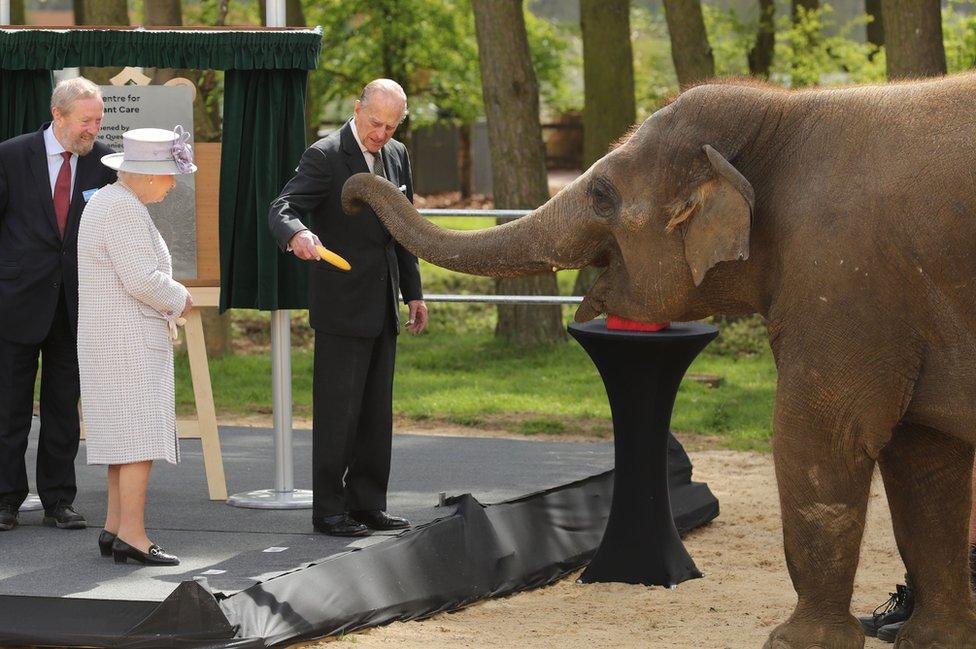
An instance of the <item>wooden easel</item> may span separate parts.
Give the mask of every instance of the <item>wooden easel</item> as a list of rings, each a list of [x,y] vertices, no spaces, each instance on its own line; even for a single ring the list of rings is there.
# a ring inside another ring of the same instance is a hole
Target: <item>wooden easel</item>
[[[194,304],[194,309],[188,314],[184,330],[195,403],[196,418],[177,420],[177,432],[180,439],[201,439],[202,450],[210,500],[226,500],[228,496],[223,465],[210,375],[201,316],[199,307],[219,307],[219,287],[188,287]]]

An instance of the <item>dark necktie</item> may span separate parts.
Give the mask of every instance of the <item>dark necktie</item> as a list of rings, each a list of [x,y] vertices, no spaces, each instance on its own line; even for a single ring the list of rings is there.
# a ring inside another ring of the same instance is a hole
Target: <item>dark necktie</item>
[[[66,151],[59,154],[64,158],[55,183],[53,200],[58,228],[62,239],[65,233],[70,201],[71,185],[70,152]]]
[[[380,152],[374,154],[374,161],[373,170],[374,174],[385,179],[386,179],[385,169],[384,168],[382,158]]]

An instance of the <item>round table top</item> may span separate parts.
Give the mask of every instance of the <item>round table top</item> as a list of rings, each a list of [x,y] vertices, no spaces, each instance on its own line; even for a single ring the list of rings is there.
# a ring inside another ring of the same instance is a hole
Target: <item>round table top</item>
[[[568,327],[569,333],[577,333],[589,336],[595,336],[619,339],[648,340],[668,340],[701,337],[715,337],[719,330],[714,325],[697,322],[672,322],[668,328],[654,332],[647,332],[627,330],[607,330],[605,318],[600,318],[583,323],[571,323]]]

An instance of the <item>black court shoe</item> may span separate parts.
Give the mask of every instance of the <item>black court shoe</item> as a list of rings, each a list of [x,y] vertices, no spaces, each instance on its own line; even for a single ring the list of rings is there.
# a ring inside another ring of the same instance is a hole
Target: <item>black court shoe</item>
[[[168,565],[170,566],[179,565],[180,562],[178,557],[167,553],[156,544],[151,544],[148,552],[143,552],[127,543],[116,537],[112,545],[112,553],[115,563],[126,563],[129,558],[140,563],[148,565]]]
[[[117,536],[103,529],[100,533],[98,539],[98,545],[101,556],[106,557],[112,556],[112,545]]]

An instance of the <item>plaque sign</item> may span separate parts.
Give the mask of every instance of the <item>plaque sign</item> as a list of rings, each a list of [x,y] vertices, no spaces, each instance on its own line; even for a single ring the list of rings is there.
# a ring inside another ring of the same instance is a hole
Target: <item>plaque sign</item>
[[[101,86],[104,104],[104,115],[98,139],[117,152],[122,152],[122,134],[130,129],[151,127],[171,130],[179,123],[187,133],[193,134],[193,88],[179,85],[163,86],[126,85],[122,86]],[[150,214],[168,247],[173,261],[173,276],[177,279],[197,279],[196,207],[194,174],[177,175],[177,184],[162,202],[148,206]]]

